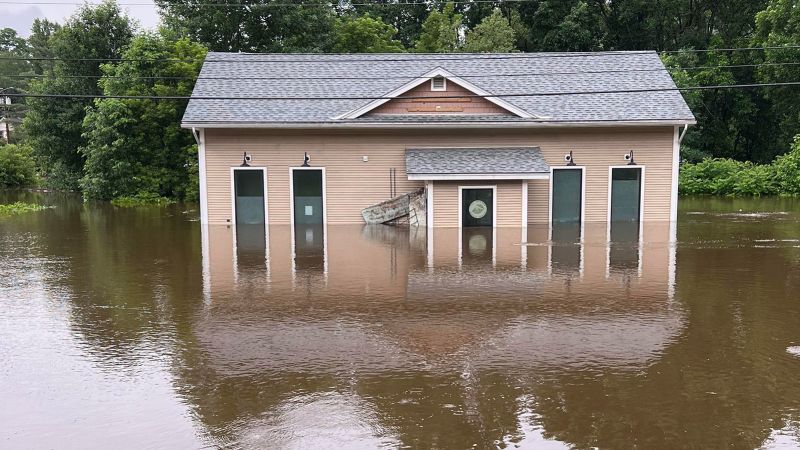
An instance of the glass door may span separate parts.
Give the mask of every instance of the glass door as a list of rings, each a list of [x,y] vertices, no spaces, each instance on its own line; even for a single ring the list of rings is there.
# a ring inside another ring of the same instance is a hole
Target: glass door
[[[234,179],[235,217],[235,221],[237,225],[265,225],[264,194],[264,171],[260,169],[234,169],[233,175]]]
[[[489,188],[471,188],[467,189],[462,189],[462,227],[490,227],[494,225],[493,216],[493,189]]]

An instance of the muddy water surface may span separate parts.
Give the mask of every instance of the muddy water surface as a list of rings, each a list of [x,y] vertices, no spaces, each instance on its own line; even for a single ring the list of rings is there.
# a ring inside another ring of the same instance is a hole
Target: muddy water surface
[[[54,209],[0,220],[0,448],[574,448],[800,448],[800,381],[800,323],[800,202],[788,200],[682,200],[677,244],[671,244],[668,226],[646,223],[639,242],[636,230],[615,230],[611,245],[604,224],[587,225],[579,242],[580,230],[515,229],[421,232],[383,227],[272,228],[234,231],[225,227],[202,229],[191,207],[121,209],[105,205],[86,205],[70,196],[24,194],[28,199],[55,205]],[[21,197],[5,194],[0,201]]]

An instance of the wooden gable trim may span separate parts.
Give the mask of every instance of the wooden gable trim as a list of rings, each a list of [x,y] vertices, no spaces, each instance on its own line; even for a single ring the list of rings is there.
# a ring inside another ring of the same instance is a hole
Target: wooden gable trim
[[[358,118],[391,100],[399,97],[410,90],[430,80],[434,77],[442,77],[459,85],[473,93],[480,96],[484,99],[521,118],[534,119],[545,119],[546,117],[538,116],[531,114],[524,110],[511,104],[500,98],[492,97],[490,93],[482,89],[468,81],[457,77],[444,69],[439,67],[391,91],[381,98],[373,101],[357,109],[339,116],[334,119],[354,119]]]

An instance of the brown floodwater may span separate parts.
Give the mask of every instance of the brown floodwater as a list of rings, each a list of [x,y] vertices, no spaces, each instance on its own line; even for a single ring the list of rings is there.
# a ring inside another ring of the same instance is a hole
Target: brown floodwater
[[[589,224],[582,230],[519,229],[419,231],[386,227],[269,228],[269,232],[200,226],[196,206],[127,209],[84,203],[69,194],[0,194],[0,203],[19,198],[54,205],[52,209],[0,220],[0,448],[566,448],[800,448],[800,210],[800,200],[682,199],[676,244],[664,224],[644,224],[642,231],[618,228],[609,238],[604,224]]]

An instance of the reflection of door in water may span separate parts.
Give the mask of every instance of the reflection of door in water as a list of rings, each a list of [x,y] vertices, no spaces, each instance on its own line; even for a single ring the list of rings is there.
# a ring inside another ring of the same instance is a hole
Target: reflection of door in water
[[[322,170],[317,169],[305,170],[293,170],[293,191],[294,221],[295,225],[323,225],[323,189]]]
[[[612,168],[611,207],[611,222],[639,222],[640,218],[641,196],[641,168]]]
[[[295,224],[295,268],[298,270],[309,270],[320,271],[324,269],[324,234],[322,225],[308,224]]]
[[[640,256],[639,241],[639,226],[638,222],[613,222],[611,227],[609,249],[609,269],[617,271],[627,271],[633,269],[638,269]]]
[[[465,227],[493,226],[493,189],[479,188],[475,189],[462,189],[462,226]]]
[[[494,254],[493,229],[488,227],[471,227],[473,228],[463,229],[461,233],[461,264],[468,265],[472,264],[479,265],[486,263],[492,264]]]
[[[579,270],[581,265],[581,227],[579,223],[562,223],[554,222],[552,226],[551,251],[551,266],[555,272],[569,273]]]
[[[234,169],[234,174],[235,220],[237,225],[250,225],[259,224],[263,225],[265,222],[264,199],[264,172],[261,170],[252,170]]]
[[[558,169],[552,171],[552,223],[580,223],[581,219],[582,195],[582,175],[583,169]]]

